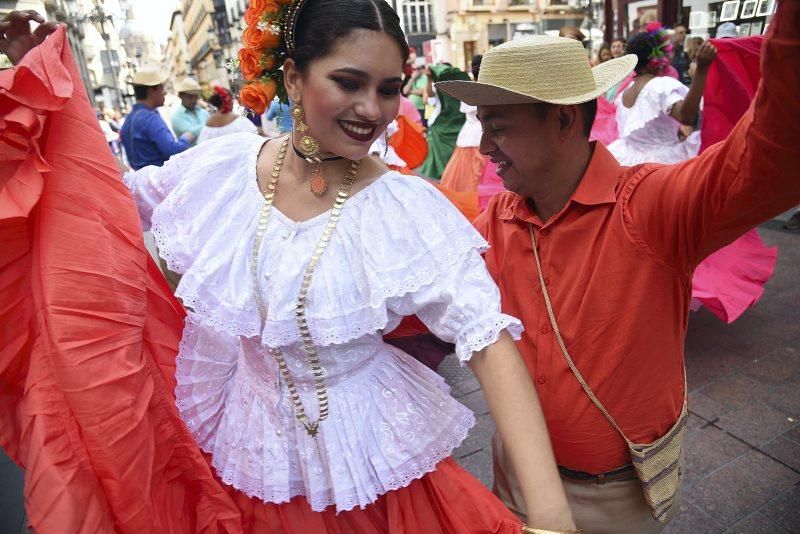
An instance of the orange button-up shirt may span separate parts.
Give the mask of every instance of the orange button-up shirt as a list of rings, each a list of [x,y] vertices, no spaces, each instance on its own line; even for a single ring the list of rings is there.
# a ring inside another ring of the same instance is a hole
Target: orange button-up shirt
[[[561,211],[543,223],[524,198],[509,192],[496,196],[475,224],[491,245],[484,258],[500,289],[504,312],[521,319],[526,329],[518,345],[539,394],[558,464],[571,469],[593,473],[607,472],[630,462],[626,444],[586,395],[568,367],[552,331],[537,276],[529,229],[534,226],[546,286],[550,294],[558,325],[573,360],[592,389],[631,441],[648,444],[667,432],[679,415],[684,397],[684,341],[688,319],[693,269],[707,256],[756,225],[800,203],[800,11],[800,2],[782,2],[762,54],[762,84],[752,106],[727,139],[698,157],[676,165],[656,165],[622,168],[602,144],[595,144],[593,156],[577,189]]]

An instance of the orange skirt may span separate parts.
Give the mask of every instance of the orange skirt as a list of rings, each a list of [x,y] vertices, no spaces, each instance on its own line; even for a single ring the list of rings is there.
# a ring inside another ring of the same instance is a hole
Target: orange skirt
[[[461,192],[476,193],[485,167],[487,162],[486,156],[481,155],[477,147],[456,147],[443,173],[441,181],[442,186],[454,191]]]
[[[29,521],[37,533],[100,533],[123,532],[192,533],[287,532],[373,533],[519,532],[519,521],[485,488],[451,460],[441,461],[436,470],[402,489],[387,493],[362,511],[313,513],[302,497],[280,506],[251,499],[219,481],[177,412],[175,404],[175,361],[185,316],[145,248],[139,218],[83,88],[62,28],[27,55],[19,66],[0,73],[0,114],[4,119],[0,135],[0,225],[0,444],[25,471],[25,500]]]

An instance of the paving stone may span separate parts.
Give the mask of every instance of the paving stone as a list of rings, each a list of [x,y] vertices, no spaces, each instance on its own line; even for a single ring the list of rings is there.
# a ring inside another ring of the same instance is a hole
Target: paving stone
[[[800,486],[796,485],[768,503],[760,512],[763,516],[791,532],[795,533],[800,532]]]
[[[494,481],[491,449],[490,447],[461,458],[456,461],[463,467],[484,484],[486,487],[491,489]]]
[[[22,470],[13,462],[5,462],[0,465],[0,533],[16,534],[25,523],[25,516],[23,494],[24,475]]]
[[[738,373],[713,382],[699,390],[699,392],[720,404],[724,407],[725,413],[731,410],[745,405],[760,398],[769,392],[770,386],[758,381],[753,378]]]
[[[684,500],[681,505],[678,513],[662,532],[665,534],[711,534],[718,533],[723,531],[723,526],[695,505]]]
[[[714,421],[723,415],[733,410],[733,407],[717,401],[704,394],[702,389],[689,392],[689,410],[693,413],[707,421]]]
[[[687,433],[685,444],[685,484],[689,485],[705,476],[709,473],[732,461],[751,450],[748,446],[735,439],[716,427],[710,426],[696,431]]]
[[[732,462],[726,464],[689,487],[685,494],[685,499],[697,506],[727,529],[757,510],[770,500],[788,489],[800,480],[799,475],[755,451],[751,451]]]
[[[743,370],[749,376],[765,384],[778,384],[790,379],[800,373],[800,351],[794,349],[790,347],[781,347],[763,358],[759,358]]]
[[[800,381],[791,380],[778,385],[774,386],[770,392],[763,397],[763,401],[767,404],[783,412],[788,416],[800,421]]]
[[[478,390],[460,397],[458,400],[473,411],[476,416],[486,415],[490,412],[482,390]]]
[[[486,415],[476,417],[476,424],[470,431],[467,437],[458,448],[454,450],[453,455],[457,459],[485,448],[491,450],[491,438],[495,431],[495,426],[491,416]]]
[[[446,382],[451,388],[451,393],[454,397],[459,398],[464,395],[468,394],[480,389],[480,385],[471,369],[467,366],[462,366],[455,355],[452,354],[445,357],[437,369],[438,374],[444,378]]]
[[[797,421],[789,421],[786,414],[768,405],[762,401],[758,401],[729,413],[721,417],[717,425],[735,435],[753,446],[762,446],[793,427],[798,425]]]
[[[707,421],[695,414],[690,410],[687,421],[687,431],[691,431],[698,430],[708,425]],[[691,407],[691,399],[690,401],[690,409]]]
[[[781,436],[792,441],[800,444],[800,425],[788,431]]]
[[[725,531],[725,534],[781,534],[788,533],[789,531],[765,517],[761,513],[756,512],[743,519]]]
[[[753,358],[729,348],[717,344],[703,352],[686,357],[686,367],[689,390],[693,391],[723,377],[728,376],[752,362]]]
[[[799,472],[800,472],[800,444],[784,437],[779,437],[761,448],[767,454],[780,461]]]

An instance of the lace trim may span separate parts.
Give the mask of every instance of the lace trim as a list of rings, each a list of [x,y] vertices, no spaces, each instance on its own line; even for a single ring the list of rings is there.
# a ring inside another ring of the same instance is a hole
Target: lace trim
[[[366,502],[352,495],[356,495],[354,491],[347,496],[334,499],[330,495],[320,496],[308,496],[301,484],[294,488],[290,487],[283,491],[277,491],[265,492],[239,483],[232,469],[227,470],[217,462],[214,453],[214,447],[201,446],[205,452],[212,455],[212,465],[223,482],[235,488],[250,497],[259,499],[265,502],[280,504],[285,503],[297,496],[304,496],[307,500],[313,512],[320,512],[332,505],[336,506],[337,513],[353,510],[356,506],[363,509],[373,503],[383,494],[408,486],[414,481],[420,479],[436,469],[437,464],[451,455],[453,450],[463,442],[469,431],[475,424],[474,414],[467,410],[455,426],[455,433],[449,434],[435,449],[432,454],[421,460],[421,467],[397,478],[393,477],[386,482],[373,480],[366,491],[370,496]]]
[[[473,323],[460,334],[456,341],[456,356],[463,365],[470,360],[474,352],[477,352],[498,341],[502,331],[506,329],[515,341],[519,340],[524,329],[521,322],[517,318],[504,314],[494,315],[484,318]],[[487,321],[490,325],[487,329]]]
[[[447,235],[450,250],[445,258],[441,258],[431,266],[422,266],[426,256],[416,257],[405,266],[396,266],[395,271],[406,276],[396,280],[384,279],[380,291],[373,291],[366,307],[350,312],[328,317],[309,316],[309,323],[316,345],[323,346],[343,344],[354,339],[385,330],[392,321],[385,304],[387,300],[420,290],[433,284],[441,274],[447,272],[464,259],[472,249],[482,253],[488,249],[488,245],[482,237],[471,229],[459,228]],[[208,326],[233,336],[256,337],[260,335],[263,344],[272,347],[286,346],[300,340],[295,319],[268,320],[260,332],[255,309],[234,309],[230,304],[219,301],[213,293],[205,291],[201,281],[195,281],[188,272],[176,289],[176,294],[193,312],[193,316]],[[152,228],[161,258],[165,259],[170,269],[179,273],[184,264],[173,255],[170,240],[166,238],[162,228],[156,220]],[[365,279],[360,289],[368,285],[369,281]],[[453,238],[457,232],[462,236]],[[413,272],[409,272],[413,264]]]

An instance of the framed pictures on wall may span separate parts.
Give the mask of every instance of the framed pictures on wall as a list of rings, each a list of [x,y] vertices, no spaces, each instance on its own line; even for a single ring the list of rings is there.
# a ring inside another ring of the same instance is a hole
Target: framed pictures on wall
[[[767,16],[773,14],[775,7],[775,0],[758,0],[758,3],[756,12],[756,16]]]
[[[738,30],[738,36],[742,37],[743,36],[748,36],[750,35],[751,25],[750,23],[743,23],[739,25]]]
[[[737,19],[740,4],[740,0],[728,0],[723,3],[721,12],[719,20],[721,22],[735,20]]]
[[[750,30],[750,35],[760,35],[762,34],[763,22],[761,21],[755,21],[751,23]]]
[[[689,29],[692,30],[704,29],[709,26],[708,21],[708,13],[701,11],[691,11],[689,18]]]
[[[740,17],[744,19],[745,18],[750,18],[755,17],[758,0],[745,0],[742,5],[742,8]]]

